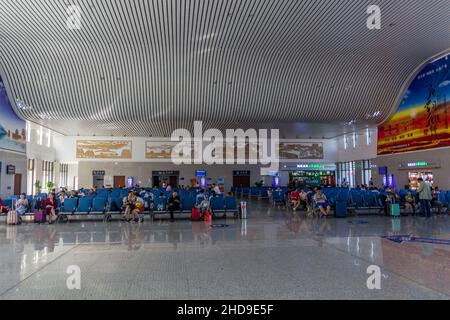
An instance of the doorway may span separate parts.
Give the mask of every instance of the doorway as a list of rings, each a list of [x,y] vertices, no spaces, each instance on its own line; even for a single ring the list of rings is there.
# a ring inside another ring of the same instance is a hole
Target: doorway
[[[125,187],[125,176],[114,176],[114,188],[116,188]]]
[[[250,187],[250,176],[233,176],[233,186],[236,187]]]
[[[172,187],[177,188],[178,186],[179,181],[179,177],[177,176],[169,176],[169,183]]]
[[[93,178],[93,187],[96,188],[103,188],[104,186],[104,175],[94,175]]]
[[[21,193],[22,187],[21,189],[22,174],[15,174],[14,177],[14,195],[18,195]]]

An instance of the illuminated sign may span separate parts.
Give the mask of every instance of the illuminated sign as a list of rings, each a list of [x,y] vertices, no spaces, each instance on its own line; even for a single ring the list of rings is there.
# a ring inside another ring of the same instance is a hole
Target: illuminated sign
[[[297,168],[314,169],[324,169],[325,167],[325,165],[323,164],[299,164],[298,163]]]
[[[410,167],[422,167],[430,165],[426,162],[413,162],[411,163],[407,163],[407,166]]]

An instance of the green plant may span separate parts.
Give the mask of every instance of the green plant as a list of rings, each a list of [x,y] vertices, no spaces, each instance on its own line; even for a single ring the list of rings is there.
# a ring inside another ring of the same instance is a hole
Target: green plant
[[[53,189],[54,185],[54,183],[50,181],[49,180],[46,184],[47,190],[49,192]]]
[[[37,180],[34,184],[36,191],[36,193],[41,193],[42,188],[41,184],[39,180]]]

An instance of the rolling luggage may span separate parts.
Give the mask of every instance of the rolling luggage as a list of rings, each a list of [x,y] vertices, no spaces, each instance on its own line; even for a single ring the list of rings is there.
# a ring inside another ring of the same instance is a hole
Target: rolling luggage
[[[399,217],[400,215],[400,205],[397,203],[392,203],[389,208],[390,208],[389,212],[392,217]]]
[[[7,219],[6,221],[7,225],[16,225],[20,224],[20,219],[18,214],[17,211],[13,210],[10,210],[7,214]]]
[[[36,209],[34,212],[34,222],[37,223],[46,223],[46,215],[44,210],[40,209]]]
[[[338,217],[347,217],[347,203],[343,201],[337,201],[335,205],[335,216]]]
[[[192,208],[191,213],[191,220],[194,221],[199,221],[201,220],[201,216],[200,209],[198,208]]]
[[[208,211],[204,213],[204,220],[207,221],[212,221],[212,216],[211,212],[208,212]]]

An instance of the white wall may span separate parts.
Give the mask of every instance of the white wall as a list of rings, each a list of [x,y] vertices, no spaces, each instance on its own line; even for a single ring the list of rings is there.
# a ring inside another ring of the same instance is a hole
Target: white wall
[[[132,141],[132,159],[120,160],[122,159],[90,159],[90,161],[107,162],[127,162],[131,161],[144,162],[161,162],[157,160],[150,160],[145,158],[146,141],[170,141],[170,138],[131,137],[114,137],[70,136],[55,136],[53,139],[53,146],[55,150],[55,158],[60,162],[72,162],[80,160],[76,158],[76,140],[123,140]],[[338,158],[338,148],[335,139],[323,140],[318,139],[304,140],[281,139],[280,142],[305,142],[307,143],[322,142],[324,149],[324,159],[318,160],[308,160],[303,162],[312,163],[317,162],[324,163],[336,162]]]
[[[2,162],[1,168],[0,179],[0,198],[6,198],[14,192],[14,175],[6,175],[6,166],[10,164],[15,165],[16,168],[15,171],[18,174],[22,174],[21,188],[21,192],[26,192],[27,188],[27,161],[25,155],[4,151],[0,151],[0,162]]]
[[[353,138],[352,133],[348,134],[348,144],[347,149],[345,149],[344,140],[344,136],[340,136],[337,140],[337,146],[336,146],[338,150],[337,154],[338,162],[344,162],[360,160],[365,160],[372,159],[377,157],[377,127],[373,128],[370,128],[371,142],[370,144],[367,144],[366,136],[366,129],[362,130],[356,132],[358,138],[356,147],[353,147]]]
[[[260,171],[261,165],[215,165],[211,166],[203,165],[183,165],[179,166],[175,165],[169,160],[162,162],[158,160],[149,160],[145,158],[145,141],[170,141],[170,138],[126,137],[94,137],[72,136],[67,137],[59,136],[55,136],[53,142],[55,150],[55,158],[62,163],[72,163],[73,167],[69,171],[69,182],[73,181],[74,177],[78,177],[78,187],[86,187],[92,185],[92,170],[105,170],[107,178],[111,178],[116,175],[132,176],[137,182],[141,181],[141,185],[151,185],[151,174],[153,170],[180,170],[180,177],[184,177],[185,181],[180,181],[180,184],[189,184],[191,178],[195,178],[195,170],[206,170],[211,183],[215,182],[218,178],[225,178],[225,186],[228,190],[232,184],[232,170],[251,170],[251,183],[262,180],[268,185],[272,183],[272,178],[268,176],[261,176]],[[132,160],[110,159],[76,159],[76,140],[110,140],[112,139],[117,140],[132,140]],[[306,160],[302,161],[290,160],[283,162],[298,163],[335,163],[338,157],[337,140],[285,140],[280,140],[283,142],[306,142],[311,143],[318,142],[322,142],[324,146],[324,159],[316,160]],[[282,184],[288,183],[288,179],[282,176]],[[284,171],[281,175],[288,175]]]
[[[182,165],[178,166],[174,164],[168,163],[129,162],[116,162],[80,161],[78,165],[79,187],[89,187],[93,184],[92,170],[105,170],[105,179],[108,175],[112,179],[113,176],[131,176],[142,186],[152,186],[152,171],[161,170],[176,170],[180,171],[180,185],[190,185],[190,179],[195,178],[195,170],[206,170],[207,174],[207,178],[211,178],[207,183],[216,183],[218,178],[224,178],[225,182],[225,190],[230,190],[233,180],[232,170],[251,170],[251,184],[261,180],[260,169],[260,165],[216,165],[212,166],[204,165]]]
[[[380,156],[373,162],[378,166],[372,170],[373,182],[378,186],[382,185],[382,178],[378,173],[378,167],[387,166],[388,170],[388,174],[394,174],[397,184],[397,188],[403,188],[404,185],[408,184],[408,172],[415,172],[432,171],[434,178],[434,185],[446,190],[450,190],[450,148],[441,148],[432,150],[412,152],[403,153],[391,155],[386,155]],[[433,163],[440,162],[439,168],[413,168],[405,170],[400,168],[401,163],[421,162],[422,161],[429,163]]]

